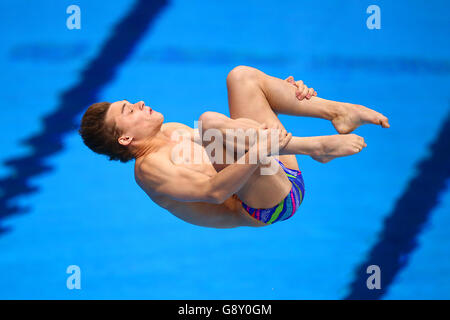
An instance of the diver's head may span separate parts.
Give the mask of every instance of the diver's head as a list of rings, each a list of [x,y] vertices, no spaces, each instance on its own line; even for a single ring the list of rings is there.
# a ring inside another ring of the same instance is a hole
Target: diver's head
[[[163,115],[148,106],[142,101],[133,104],[126,100],[122,100],[111,103],[105,102],[95,103],[89,107],[83,116],[79,132],[82,137],[84,142],[89,148],[95,152],[109,156],[110,160],[118,160],[122,162],[126,162],[134,158],[139,147],[158,133],[164,120]]]

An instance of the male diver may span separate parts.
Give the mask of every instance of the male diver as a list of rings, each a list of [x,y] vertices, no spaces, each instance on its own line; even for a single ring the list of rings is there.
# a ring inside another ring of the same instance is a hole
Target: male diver
[[[229,228],[241,226],[265,226],[288,219],[297,211],[305,196],[305,184],[295,154],[308,155],[319,162],[326,163],[335,158],[356,154],[367,146],[363,138],[350,133],[362,124],[374,124],[390,128],[387,117],[364,106],[327,100],[317,97],[315,90],[290,77],[284,80],[270,76],[252,67],[239,66],[228,72],[227,83],[230,117],[214,112],[207,111],[199,117],[199,135],[213,129],[223,133],[225,142],[227,130],[263,130],[278,129],[275,154],[273,148],[274,143],[261,144],[260,133],[253,144],[246,142],[243,156],[231,162],[214,162],[209,158],[202,157],[202,161],[190,161],[195,157],[187,157],[188,161],[176,162],[172,153],[181,140],[173,140],[174,132],[182,130],[190,134],[189,144],[190,150],[203,152],[209,143],[195,138],[195,130],[181,123],[164,123],[164,116],[141,101],[133,103],[124,100],[111,103],[103,102],[92,104],[83,115],[79,132],[85,144],[96,153],[107,155],[109,159],[124,162],[135,159],[135,181],[155,203],[164,208],[180,219],[195,225],[218,228]],[[279,119],[277,114],[322,118],[330,121],[339,134],[326,136],[304,137],[294,137],[286,131]],[[278,167],[273,174],[262,174],[262,169],[274,164]],[[256,161],[249,161],[253,152],[257,154]],[[223,144],[224,155],[228,152]]]

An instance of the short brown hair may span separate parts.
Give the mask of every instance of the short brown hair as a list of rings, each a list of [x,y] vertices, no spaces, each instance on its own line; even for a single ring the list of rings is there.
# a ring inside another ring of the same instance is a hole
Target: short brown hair
[[[82,118],[79,132],[86,146],[96,153],[105,155],[109,157],[109,160],[118,160],[125,163],[135,158],[134,156],[127,147],[122,145],[118,142],[121,132],[116,128],[115,124],[108,127],[105,122],[106,114],[111,104],[108,102],[101,102],[93,104],[87,109]]]

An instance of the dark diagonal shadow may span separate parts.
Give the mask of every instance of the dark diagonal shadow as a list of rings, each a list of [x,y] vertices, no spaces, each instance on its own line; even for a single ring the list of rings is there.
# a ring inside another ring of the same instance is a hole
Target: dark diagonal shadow
[[[345,299],[379,299],[386,293],[399,271],[407,265],[410,253],[417,247],[417,237],[422,230],[424,225],[428,220],[432,211],[438,203],[440,194],[445,191],[446,182],[450,177],[450,112],[444,121],[438,134],[431,146],[429,156],[419,163],[416,176],[412,179],[395,205],[393,210],[384,221],[384,225],[377,242],[369,252],[366,260],[357,268],[354,281],[350,284],[350,292]],[[365,272],[369,265],[378,265],[381,270],[381,289],[368,289],[366,283],[367,279],[370,275]]]
[[[79,125],[76,121],[77,117],[89,105],[96,102],[100,92],[114,77],[118,69],[129,56],[146,32],[156,17],[167,4],[167,0],[138,0],[130,11],[115,27],[110,36],[104,43],[99,53],[93,60],[89,62],[80,76],[79,82],[61,94],[59,104],[55,111],[43,118],[43,128],[41,132],[20,142],[30,147],[31,151],[27,156],[8,159],[3,163],[11,169],[12,174],[0,180],[0,235],[7,230],[1,226],[2,222],[8,216],[29,211],[29,208],[24,208],[11,204],[11,201],[20,196],[25,196],[38,191],[38,187],[31,185],[30,180],[38,175],[54,170],[51,166],[45,164],[45,159],[63,150],[62,140],[66,134],[78,129]]]

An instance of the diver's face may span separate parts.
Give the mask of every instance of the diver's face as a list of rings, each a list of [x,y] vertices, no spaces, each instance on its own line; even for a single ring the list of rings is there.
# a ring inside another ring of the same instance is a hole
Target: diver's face
[[[145,105],[144,101],[140,101],[133,104],[125,100],[117,101],[111,104],[106,115],[106,122],[109,123],[113,122],[122,134],[122,135],[119,139],[119,143],[126,145],[130,143],[134,139],[135,141],[147,138],[152,135],[156,134],[163,122],[164,118],[162,114]]]

